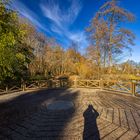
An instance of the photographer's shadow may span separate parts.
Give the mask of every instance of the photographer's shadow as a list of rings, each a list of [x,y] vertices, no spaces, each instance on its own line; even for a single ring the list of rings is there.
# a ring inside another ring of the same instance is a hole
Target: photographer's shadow
[[[83,140],[100,140],[100,136],[99,131],[98,129],[96,120],[99,115],[99,113],[94,109],[92,105],[88,105],[88,107],[83,114],[84,118],[84,127],[83,136]]]

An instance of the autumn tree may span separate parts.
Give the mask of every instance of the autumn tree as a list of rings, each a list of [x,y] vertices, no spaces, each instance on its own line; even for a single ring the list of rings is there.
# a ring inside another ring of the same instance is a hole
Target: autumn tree
[[[120,7],[118,1],[116,0],[110,0],[112,1],[108,1],[104,4],[103,5],[95,15],[95,16],[92,20],[90,25],[88,29],[88,31],[90,35],[91,42],[94,47],[96,53],[96,57],[98,61],[97,63],[98,67],[101,67],[101,63],[104,63],[104,66],[106,66],[106,62],[107,62],[111,69],[111,67],[113,63],[113,59],[115,55],[118,55],[122,53],[124,48],[130,48],[127,46],[132,45],[133,45],[134,34],[130,31],[127,29],[123,28],[122,23],[129,21],[133,21],[135,19],[134,18],[133,14],[132,14],[126,10]]]
[[[109,30],[107,24],[104,20],[105,19],[98,19],[98,12],[91,22],[89,28],[88,26],[87,30],[89,34],[89,37],[91,44],[87,49],[88,57],[94,61],[97,65],[98,69],[98,79],[100,79],[101,71],[101,67],[104,66],[105,68],[106,62],[106,58],[108,54],[108,48],[106,47],[107,45],[106,43],[109,37],[108,32],[109,34]]]
[[[133,14],[128,11],[127,10],[120,7],[117,0],[112,0],[107,2],[100,8],[99,13],[99,18],[104,18],[106,21],[108,25],[109,31],[109,40],[108,44],[109,52],[109,64],[111,67],[112,63],[112,53],[116,53],[121,52],[123,48],[128,48],[128,44],[133,45],[133,41],[134,37],[133,33],[129,30],[122,27],[121,24],[122,23],[129,21],[133,21],[134,19],[134,18]]]

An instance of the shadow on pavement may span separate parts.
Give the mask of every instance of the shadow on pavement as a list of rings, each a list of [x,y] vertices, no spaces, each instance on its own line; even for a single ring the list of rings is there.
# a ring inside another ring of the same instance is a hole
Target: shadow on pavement
[[[83,114],[84,118],[84,127],[83,136],[83,140],[100,140],[100,136],[99,131],[97,125],[97,118],[99,115],[99,113],[94,109],[92,105],[88,105],[88,107]]]
[[[0,125],[0,136],[2,136],[9,139],[12,138],[12,133],[13,129],[15,129],[15,126],[17,126],[16,131],[21,131],[17,128],[20,127],[24,124],[23,128],[25,133],[26,132],[27,129],[27,135],[24,135],[24,133],[19,132],[18,132],[18,136],[20,133],[22,134],[21,138],[22,140],[22,136],[26,137],[29,139],[33,137],[36,138],[40,139],[44,137],[47,138],[52,138],[50,137],[56,138],[63,135],[63,133],[67,124],[71,119],[74,115],[75,111],[74,109],[70,110],[57,112],[53,112],[47,111],[47,103],[51,101],[57,101],[61,100],[75,102],[80,92],[67,89],[49,89],[47,90],[43,90],[30,93],[27,93],[23,95],[21,95],[11,100],[1,103],[0,104],[0,112],[2,112],[0,116],[0,122],[2,122]],[[9,128],[12,131],[9,132]],[[15,138],[15,133],[14,136]]]

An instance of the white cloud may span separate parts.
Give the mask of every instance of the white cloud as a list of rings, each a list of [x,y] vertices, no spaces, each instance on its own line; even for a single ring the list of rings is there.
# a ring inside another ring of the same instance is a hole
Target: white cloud
[[[14,0],[12,4],[13,7],[17,12],[18,10],[19,14],[26,18],[38,28],[48,32],[50,31],[41,23],[40,22],[38,17],[34,12],[29,9],[22,3],[17,0]]]
[[[89,44],[89,41],[88,43],[86,35],[84,31],[82,31],[78,32],[70,33],[69,36],[70,39],[78,44],[80,51],[80,52],[84,53],[85,49],[85,46],[86,48]]]
[[[63,35],[63,33],[61,29],[56,26],[52,24],[51,26],[51,30],[56,33],[60,35]]]
[[[48,0],[48,2],[46,3],[42,0],[42,3],[40,3],[40,7],[43,14],[45,18],[49,19],[52,21],[50,25],[43,23],[41,21],[40,17],[21,2],[18,0],[14,0],[13,3],[13,7],[24,17],[30,20],[31,24],[32,23],[38,28],[52,34],[53,32],[60,36],[64,42],[64,38],[66,39],[65,41],[71,41],[75,42],[79,45],[81,49],[88,45],[84,31],[76,31],[78,30],[71,31],[69,28],[74,22],[79,14],[81,9],[82,9],[82,5],[80,2],[80,0],[70,0],[70,5],[67,9],[63,9],[59,7],[61,6],[54,0]]]
[[[49,18],[51,20],[60,27],[72,25],[71,24],[74,22],[78,15],[82,7],[79,1],[77,0],[72,0],[71,3],[70,7],[66,10],[62,10],[59,5],[55,0],[55,2],[53,1],[48,1],[46,4],[42,3],[41,2],[40,7],[45,17]]]
[[[55,3],[50,4],[50,3],[47,5],[42,4],[40,5],[44,15],[48,18],[55,22],[58,26],[59,25],[62,23],[60,23],[61,19],[59,15],[61,14],[60,11],[59,7],[58,6],[58,5],[53,4]]]
[[[69,28],[74,22],[76,19],[82,8],[82,5],[79,0],[71,0],[71,3],[68,9],[65,10],[59,7],[61,6],[55,1],[50,1],[48,0],[47,3],[43,3],[43,1],[40,5],[40,7],[44,15],[44,16],[52,21],[51,30],[56,33],[63,37],[66,37],[67,39],[77,43],[80,47],[81,48],[83,48],[88,45],[88,43],[84,31],[71,31]]]

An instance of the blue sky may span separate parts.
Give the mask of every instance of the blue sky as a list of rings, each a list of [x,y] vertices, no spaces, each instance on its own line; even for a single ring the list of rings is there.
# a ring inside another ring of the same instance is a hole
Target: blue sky
[[[13,0],[12,3],[13,7],[19,12],[21,16],[28,18],[36,28],[38,30],[49,36],[56,38],[57,41],[64,47],[68,47],[72,41],[77,42],[80,47],[80,51],[81,49],[82,53],[88,44],[87,37],[85,32],[85,28],[88,27],[89,23],[91,19],[97,11],[98,9],[106,0]],[[140,62],[140,0],[121,0],[120,5],[130,11],[134,13],[136,17],[136,21],[134,23],[130,23],[124,24],[124,28],[125,27],[131,30],[135,33],[136,37],[135,42],[135,46],[132,46],[133,51],[131,57],[128,52],[124,52],[124,60],[131,59],[137,62]]]

